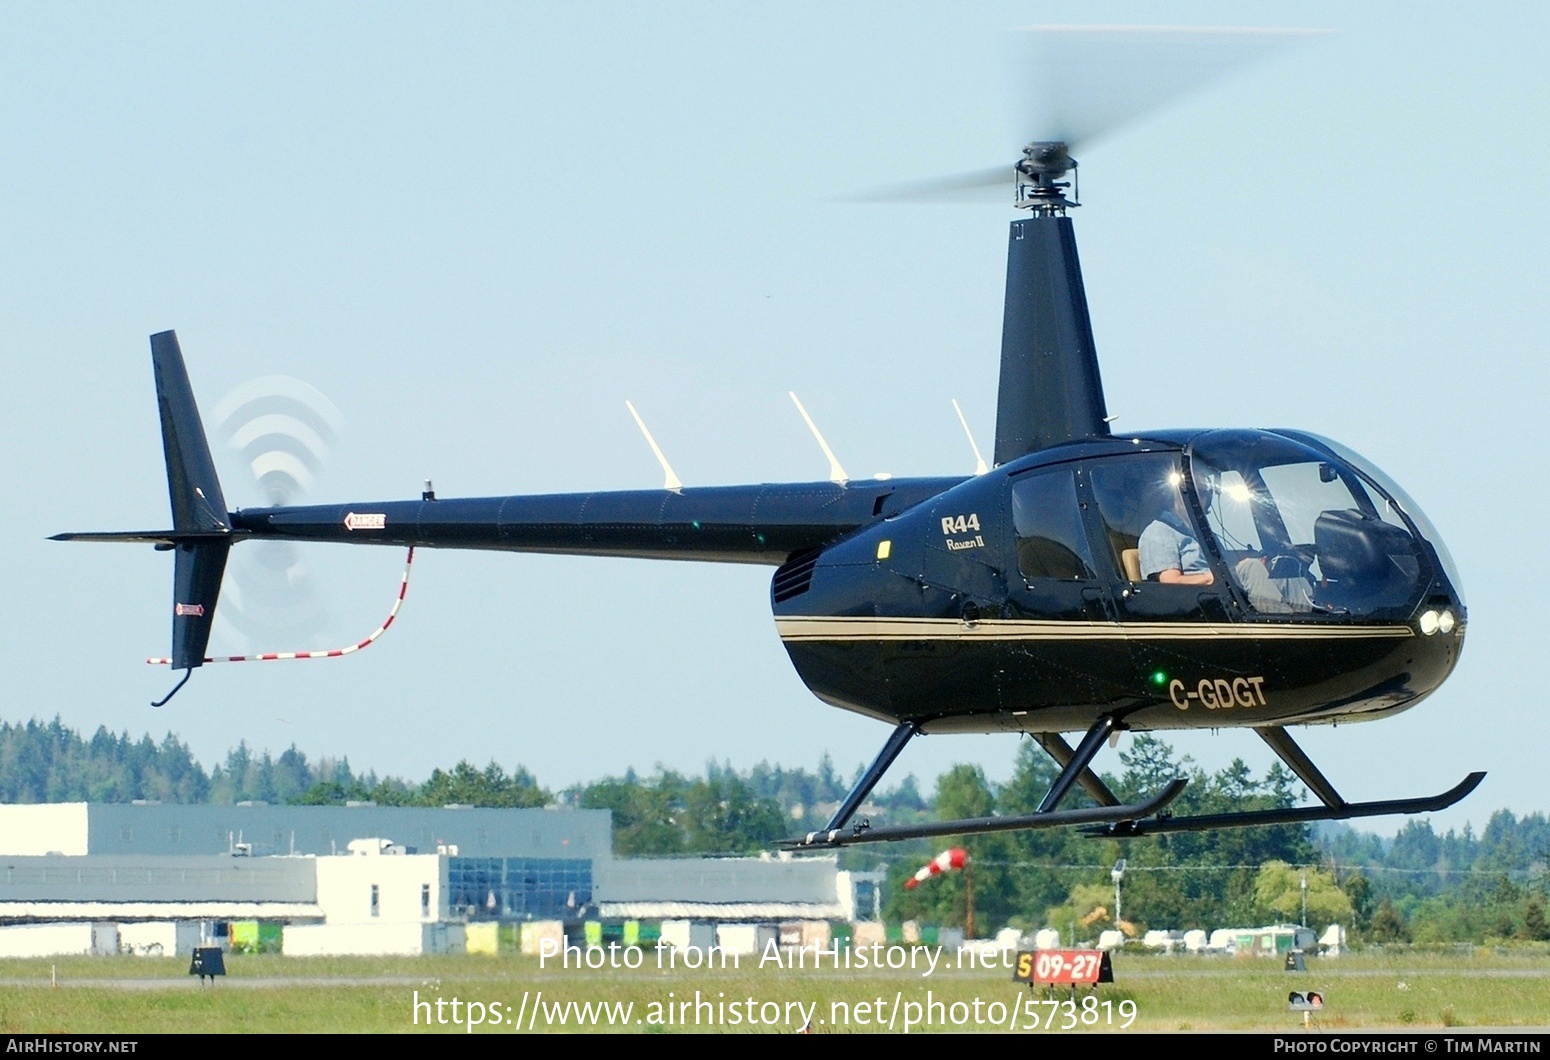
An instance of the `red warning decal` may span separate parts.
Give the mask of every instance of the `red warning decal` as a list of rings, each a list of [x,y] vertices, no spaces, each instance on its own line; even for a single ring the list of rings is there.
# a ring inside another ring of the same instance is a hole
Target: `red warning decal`
[[[344,528],[351,531],[362,530],[376,530],[385,529],[386,517],[384,513],[357,513],[351,512],[346,515],[343,521]]]
[[[202,604],[191,604],[177,603],[175,606],[175,615],[178,617],[202,617],[205,613],[205,609]]]

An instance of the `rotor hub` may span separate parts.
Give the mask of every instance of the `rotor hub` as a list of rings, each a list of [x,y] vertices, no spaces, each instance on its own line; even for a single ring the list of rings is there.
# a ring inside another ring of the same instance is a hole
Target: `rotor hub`
[[[1064,141],[1037,141],[1024,146],[1023,157],[1015,166],[1016,182],[1015,207],[1046,215],[1063,215],[1067,208],[1080,205],[1073,181],[1061,180],[1069,173],[1074,175],[1078,164],[1069,154],[1069,147]],[[1067,199],[1065,191],[1072,188],[1072,197]]]

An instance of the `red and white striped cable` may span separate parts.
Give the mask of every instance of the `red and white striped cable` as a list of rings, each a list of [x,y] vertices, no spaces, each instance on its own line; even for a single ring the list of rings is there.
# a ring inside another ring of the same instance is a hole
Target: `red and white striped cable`
[[[338,649],[314,651],[268,653],[250,655],[215,657],[205,657],[204,663],[330,658],[340,657],[364,649],[376,641],[393,623],[405,599],[414,555],[414,548],[410,547],[408,552],[399,590],[388,616],[377,629],[364,639],[352,645]],[[170,665],[172,660],[168,658],[147,658],[146,663],[154,665]]]
[[[961,870],[968,864],[968,854],[962,847],[955,847],[944,851],[917,872],[914,877],[905,883],[905,889],[913,889],[931,877],[950,870]]]

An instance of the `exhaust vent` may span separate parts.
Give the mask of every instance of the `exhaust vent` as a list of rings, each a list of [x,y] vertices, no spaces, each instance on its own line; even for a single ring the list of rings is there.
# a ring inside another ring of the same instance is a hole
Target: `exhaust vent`
[[[814,547],[793,553],[786,563],[777,569],[773,577],[772,592],[774,602],[778,604],[803,594],[809,589],[815,567],[822,550]]]

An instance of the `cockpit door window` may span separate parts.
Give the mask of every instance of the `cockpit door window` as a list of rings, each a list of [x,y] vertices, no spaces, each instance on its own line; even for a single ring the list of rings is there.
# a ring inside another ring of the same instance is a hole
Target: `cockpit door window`
[[[1178,453],[1149,453],[1098,459],[1084,467],[1095,503],[1109,574],[1117,583],[1118,606],[1123,616],[1133,620],[1226,620],[1228,616],[1222,582],[1183,492],[1185,477]]]
[[[1011,493],[1017,574],[1012,598],[1017,617],[1101,622],[1115,619],[1107,591],[1097,574],[1099,568],[1083,515],[1082,487],[1076,466],[1069,464],[1024,473],[1012,479]]]
[[[1091,549],[1081,515],[1072,468],[1063,466],[1023,475],[1013,481],[1012,504],[1018,566],[1024,580],[1049,579],[1064,581],[1092,580],[1096,577]]]

